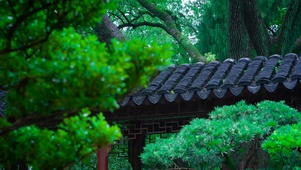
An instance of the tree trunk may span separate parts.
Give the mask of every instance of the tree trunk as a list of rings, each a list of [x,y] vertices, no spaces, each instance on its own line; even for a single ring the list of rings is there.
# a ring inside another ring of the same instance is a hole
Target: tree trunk
[[[105,147],[99,148],[97,151],[97,169],[100,170],[107,170],[108,168],[108,149],[106,145]]]
[[[294,53],[299,53],[300,56],[301,54],[301,36],[295,41],[294,45],[295,43],[295,45],[292,51]]]
[[[243,18],[242,9],[242,4],[241,0],[229,0],[229,36],[228,34],[229,49],[230,57],[236,59],[238,59],[244,57],[249,56],[248,53],[249,52],[248,47],[249,38],[246,29]]]
[[[268,51],[267,49],[268,45],[268,41],[266,41],[268,37],[265,37],[262,22],[257,5],[257,0],[243,0],[242,3],[242,9],[243,13],[244,23],[248,32],[249,37],[254,48],[257,54],[258,55],[268,56]]]
[[[97,25],[95,29],[96,35],[97,33],[98,38],[101,42],[105,42],[106,44],[110,44],[111,39],[116,38],[121,41],[126,39],[125,38],[125,37],[120,31],[117,27],[107,15],[104,15],[102,19],[102,22],[98,24]]]
[[[200,54],[196,48],[190,41],[187,37],[183,36],[179,29],[177,27],[175,22],[169,14],[164,10],[160,9],[147,0],[138,0],[139,3],[150,12],[156,16],[161,20],[163,21],[167,29],[167,33],[171,35],[185,50],[189,55],[191,58],[200,61],[205,61],[205,58]]]
[[[298,44],[300,47],[300,42],[298,43],[296,43],[300,37],[300,30],[299,32],[301,25],[301,1],[299,0],[291,0],[291,1],[287,10],[287,12],[282,24],[283,25],[279,36],[279,40],[281,44],[281,54],[283,55],[289,52],[292,52],[293,48],[298,49]]]
[[[246,168],[257,169],[256,167],[257,165],[253,163],[253,164],[250,165],[251,160],[252,160],[257,153],[257,152],[260,148],[261,146],[259,137],[255,137],[250,148],[249,148],[247,152],[244,156],[243,158],[240,162],[237,169],[240,170],[245,170]]]

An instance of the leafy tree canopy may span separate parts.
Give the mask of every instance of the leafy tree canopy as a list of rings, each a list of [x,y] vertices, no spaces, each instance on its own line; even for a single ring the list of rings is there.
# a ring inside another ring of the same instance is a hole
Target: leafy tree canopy
[[[166,64],[171,52],[169,45],[159,46],[154,43],[144,43],[139,40],[132,40],[124,42],[113,41],[110,46],[100,43],[94,34],[84,35],[78,32],[82,28],[87,30],[92,28],[101,20],[102,16],[109,9],[113,10],[117,5],[112,3],[108,4],[98,0],[90,1],[52,0],[54,1],[0,1],[0,29],[0,84],[1,94],[6,93],[4,100],[6,107],[4,115],[0,117],[0,167],[7,169],[15,169],[17,165],[21,163],[29,165],[36,169],[43,169],[64,168],[92,153],[98,149],[120,138],[121,134],[117,126],[109,126],[102,115],[97,112],[116,109],[120,100],[138,86],[143,86],[148,80],[148,76],[156,72],[159,66]]]
[[[283,126],[276,130],[263,142],[262,147],[262,148],[268,152],[272,159],[274,164],[280,166],[278,165],[283,166],[284,169],[292,169],[297,167],[295,166],[301,167],[300,161],[301,145],[301,124],[297,122],[297,124]]]
[[[277,53],[282,55],[290,52],[301,53],[301,36],[300,32],[301,14],[301,2],[297,0],[249,0],[245,1],[237,0],[220,1],[212,0],[190,1],[185,2],[178,0],[174,1],[170,0],[163,1],[151,0],[146,3],[141,0],[118,0],[117,10],[110,13],[110,17],[118,24],[118,28],[122,30],[124,34],[130,37],[138,37],[147,41],[157,40],[161,43],[172,42],[176,52],[173,57],[173,61],[177,63],[201,61],[206,61],[206,53],[214,53],[218,59],[222,60],[229,58],[253,57],[257,55],[262,55],[266,56]]]
[[[196,36],[197,32],[196,28],[197,22],[197,15],[191,13],[187,14],[188,10],[192,12],[191,7],[187,4],[183,4],[183,0],[150,1],[122,0],[118,0],[117,10],[109,13],[111,17],[122,31],[128,38],[137,37],[150,42],[155,41],[161,44],[171,43],[176,51],[173,57],[173,62],[177,63],[201,61],[204,61],[204,59],[193,45],[196,43]]]
[[[204,119],[198,118],[191,121],[189,125],[184,126],[178,134],[169,138],[160,140],[145,147],[141,157],[143,162],[151,168],[168,168],[173,167],[174,163],[179,159],[186,163],[186,166],[199,169],[211,169],[224,167],[228,167],[234,169],[239,169],[252,168],[252,160],[257,159],[256,168],[281,168],[290,164],[291,167],[300,166],[300,161],[301,157],[297,153],[300,142],[294,140],[296,136],[300,137],[300,133],[299,125],[293,125],[292,130],[287,130],[287,125],[298,123],[301,119],[301,115],[297,110],[293,109],[281,102],[264,101],[257,104],[256,106],[252,105],[247,105],[243,100],[235,105],[219,107],[209,114],[209,119]],[[262,146],[275,158],[269,161],[267,156],[262,156],[265,154],[260,147],[261,140],[266,142]],[[276,164],[282,159],[275,159],[283,154],[281,153],[286,153],[285,157],[286,161]],[[257,154],[263,154],[258,158]],[[284,131],[290,131],[290,133],[285,133]],[[266,140],[269,135],[270,137]],[[289,163],[294,162],[294,164]]]

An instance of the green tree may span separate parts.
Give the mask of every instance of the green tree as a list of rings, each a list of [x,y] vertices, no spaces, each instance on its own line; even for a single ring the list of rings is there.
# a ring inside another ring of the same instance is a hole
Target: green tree
[[[88,30],[96,26],[108,9],[114,9],[115,5],[111,3],[107,4],[100,0],[89,1],[83,0],[74,1],[68,0],[62,1],[58,0],[48,1],[11,1],[0,1],[0,30],[0,90],[7,92],[3,100],[7,106],[0,118],[0,167],[7,169],[16,169],[17,165],[27,165],[35,169],[62,169],[94,153],[97,149],[105,146],[120,138],[121,134],[118,126],[109,126],[102,115],[97,113],[104,111],[112,111],[118,107],[118,101],[138,86],[143,86],[148,80],[150,74],[155,73],[159,66],[166,64],[171,52],[170,46],[160,47],[153,43],[144,43],[139,40],[132,40],[124,42],[112,41],[109,47],[100,42],[94,32],[83,34],[82,30]]]
[[[111,170],[130,170],[132,169],[130,164],[127,159],[127,157],[119,157],[118,154],[113,153],[110,153],[108,159],[108,169]],[[96,170],[97,168],[97,158],[96,154],[92,154],[92,155],[86,158],[79,162],[78,162],[68,169],[69,170]]]
[[[273,139],[274,134],[281,130],[285,126],[299,122],[301,119],[301,114],[297,111],[281,102],[264,101],[257,104],[256,106],[252,105],[247,105],[243,100],[235,105],[219,107],[209,114],[209,119],[198,118],[191,121],[189,125],[184,126],[178,134],[170,138],[161,140],[148,145],[144,148],[144,152],[141,156],[143,163],[147,165],[151,168],[168,168],[173,167],[175,161],[179,159],[186,163],[186,166],[190,168],[205,169],[223,168],[238,169],[254,168],[254,164],[258,168],[281,168],[289,162],[282,164],[275,164],[280,159],[273,159],[269,160],[269,156],[260,148],[262,140],[270,143],[264,144],[265,148],[275,154],[278,150],[274,146],[278,143],[273,143],[275,138]],[[288,153],[295,152],[300,143],[293,140],[295,136],[286,139],[292,142],[296,142],[291,146],[283,140],[283,144],[290,146],[283,150]],[[300,166],[297,160],[293,166]],[[294,129],[300,132],[296,125]],[[256,164],[252,163],[252,159],[256,161]],[[281,151],[281,145],[277,147]],[[283,135],[280,139],[285,139]],[[270,139],[266,140],[269,135]]]
[[[275,167],[279,166],[288,169],[292,169],[297,167],[301,167],[301,124],[300,123],[296,124],[283,126],[273,132],[262,145],[262,148],[267,151],[270,155]]]
[[[198,34],[199,41],[197,46],[201,53],[211,52],[217,55],[217,58],[224,59],[230,57],[235,58],[248,57],[256,55],[265,55],[265,56],[277,53],[282,55],[290,52],[301,53],[301,45],[300,40],[301,36],[300,32],[301,10],[301,2],[297,0],[254,0],[243,1],[239,0],[219,1],[209,0],[209,2],[205,7],[203,6],[204,11],[203,16],[200,22],[199,29],[200,34]]]
[[[189,1],[185,3],[181,0],[172,1],[172,0],[161,1],[155,0],[150,1],[118,0],[118,10],[108,13],[125,35],[130,36],[139,37],[148,41],[158,41],[161,43],[172,42],[176,52],[173,58],[175,63],[202,61],[206,61],[205,53],[211,53],[215,54],[217,58],[223,60],[230,57],[237,59],[243,57],[252,57],[256,55],[262,55],[266,56],[277,53],[282,55],[290,52],[301,53],[301,41],[300,26],[301,16],[300,12],[301,6],[300,1],[296,0],[249,0],[245,1],[239,0],[217,1],[213,0]]]
[[[118,4],[117,10],[113,12],[109,12],[110,17],[117,23],[119,29],[128,37],[140,37],[140,38],[150,42],[155,41],[162,44],[173,42],[172,43],[176,51],[173,58],[175,63],[202,61],[206,60],[197,50],[194,45],[196,42],[193,37],[196,37],[196,26],[197,20],[195,15],[184,13],[192,9],[187,4],[183,4],[182,0],[152,1],[121,0],[118,0]]]

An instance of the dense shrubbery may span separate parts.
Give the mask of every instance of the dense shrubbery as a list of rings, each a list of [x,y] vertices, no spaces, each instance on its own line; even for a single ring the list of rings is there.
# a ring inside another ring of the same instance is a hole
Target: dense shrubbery
[[[293,140],[300,138],[300,125],[292,125],[300,122],[301,118],[300,113],[281,102],[264,101],[257,104],[256,106],[252,105],[247,105],[243,100],[235,105],[221,107],[216,109],[209,114],[209,119],[196,119],[191,121],[189,125],[184,126],[178,134],[167,139],[160,140],[155,143],[149,144],[144,148],[144,152],[141,156],[143,163],[152,168],[169,168],[174,166],[176,160],[181,160],[186,163],[186,167],[190,167],[200,169],[211,169],[226,166],[234,168],[244,168],[253,167],[251,159],[257,159],[257,168],[277,168],[287,166],[298,166],[301,158],[297,153],[297,148],[300,147],[300,141]],[[267,155],[260,147],[261,141],[265,141],[263,148],[271,154],[271,160]],[[287,161],[275,163],[281,159],[285,157]],[[258,154],[266,155],[258,160]]]

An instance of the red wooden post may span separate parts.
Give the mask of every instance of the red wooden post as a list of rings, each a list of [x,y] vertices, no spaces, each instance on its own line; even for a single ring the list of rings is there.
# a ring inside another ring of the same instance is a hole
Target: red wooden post
[[[98,163],[98,170],[108,170],[108,147],[103,147],[99,149],[98,149],[97,153]]]

